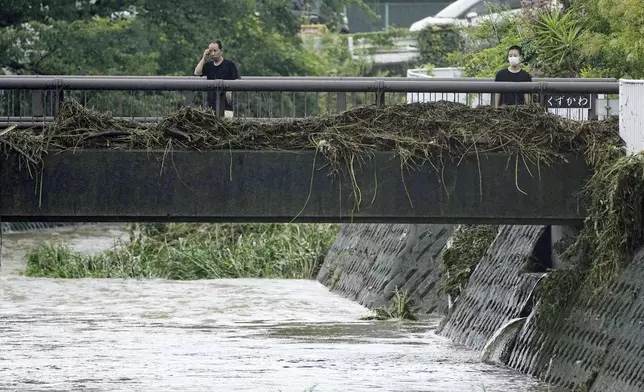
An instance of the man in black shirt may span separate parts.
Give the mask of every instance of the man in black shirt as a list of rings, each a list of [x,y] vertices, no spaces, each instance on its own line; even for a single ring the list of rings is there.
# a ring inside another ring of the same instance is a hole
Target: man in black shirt
[[[508,50],[508,57],[509,67],[498,71],[496,75],[495,81],[502,82],[531,82],[532,80],[530,74],[521,68],[522,49],[518,46],[511,46]],[[502,105],[520,105],[530,103],[530,94],[516,93],[495,93],[495,106],[499,107]]]
[[[239,71],[234,62],[228,59],[224,59],[222,53],[223,47],[221,41],[217,39],[212,41],[204,53],[201,60],[197,65],[193,73],[197,76],[206,76],[208,80],[218,79],[233,80],[240,79]],[[214,91],[208,91],[208,96],[207,101],[210,108],[217,111],[217,101],[221,100],[223,104],[220,105],[218,115],[228,117],[233,117],[232,93],[230,91],[226,92],[222,91],[219,95]]]

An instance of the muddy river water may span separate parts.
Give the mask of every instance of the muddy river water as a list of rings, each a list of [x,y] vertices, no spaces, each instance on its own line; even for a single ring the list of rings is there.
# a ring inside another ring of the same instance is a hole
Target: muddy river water
[[[66,228],[34,233],[4,234],[2,240],[2,265],[0,271],[0,391],[388,391],[547,391],[534,380],[515,371],[479,362],[480,353],[456,345],[433,333],[440,319],[432,318],[418,322],[360,321],[360,317],[371,314],[368,309],[332,293],[316,281],[240,279],[191,281],[92,279],[66,280],[21,277],[16,272],[24,268],[24,254],[32,247],[47,241],[67,242],[82,252],[97,252],[112,246],[116,236],[127,236],[119,225],[100,225],[88,227]]]

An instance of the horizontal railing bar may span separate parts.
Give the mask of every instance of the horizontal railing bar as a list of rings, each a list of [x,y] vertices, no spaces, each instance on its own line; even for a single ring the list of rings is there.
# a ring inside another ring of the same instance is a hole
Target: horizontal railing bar
[[[10,126],[15,126],[20,129],[41,127],[44,125],[51,123],[52,122],[14,122],[0,121],[0,130],[1,130]]]
[[[35,79],[1,78],[0,89],[63,90],[147,90],[166,91],[199,90],[257,91],[302,92],[385,92],[474,93],[500,93],[505,92],[528,93],[619,93],[619,82],[613,82],[488,82],[473,82],[453,80],[445,81],[428,79],[400,80],[347,80],[343,81],[331,80],[269,80],[265,79],[251,80],[203,80],[187,78],[181,80],[167,79],[151,79],[131,78],[109,79],[49,78]]]
[[[0,116],[0,130],[14,125],[18,128],[29,128],[40,127],[54,122],[54,116],[38,117],[29,117],[25,116],[21,117],[10,117]],[[129,120],[145,124],[153,124],[165,118],[165,116],[132,117],[128,116],[114,116],[113,119],[118,120]],[[257,122],[259,121],[268,122],[282,121],[290,119],[296,120],[298,118],[284,117],[278,117],[274,118],[264,117],[237,117],[236,121],[243,120]]]
[[[282,80],[286,81],[293,80],[335,80],[339,81],[346,80],[372,80],[395,81],[409,81],[424,80],[428,79],[434,81],[471,81],[475,82],[484,81],[494,81],[494,78],[469,77],[445,78],[438,78],[434,77],[430,78],[390,77],[343,77],[345,76],[333,77],[303,76],[243,76],[242,80]],[[183,80],[190,79],[201,80],[202,78],[198,76],[136,76],[70,75],[0,75],[0,79],[18,78],[21,79],[45,79],[49,78],[82,79],[93,80],[100,79],[118,79]],[[533,82],[618,82],[618,80],[613,78],[533,78]]]
[[[39,124],[51,122],[55,119],[53,116],[44,116],[46,117],[38,116],[0,116],[0,120],[4,120],[0,124],[14,124],[18,125],[25,124]],[[153,122],[158,120],[158,118],[162,118],[165,116],[134,116],[136,117],[128,116],[114,116],[113,119],[122,120],[131,120],[139,122]]]
[[[357,81],[353,80],[340,82],[324,81],[294,81],[290,83],[284,81],[272,80],[247,81],[241,80],[223,80],[223,90],[238,91],[282,91],[333,92],[399,92],[403,93],[414,92],[441,93],[489,93],[512,92],[526,93],[533,92],[600,93],[619,93],[619,84],[614,82],[592,82],[584,83],[562,82],[485,82],[439,81],[428,80],[384,81]]]

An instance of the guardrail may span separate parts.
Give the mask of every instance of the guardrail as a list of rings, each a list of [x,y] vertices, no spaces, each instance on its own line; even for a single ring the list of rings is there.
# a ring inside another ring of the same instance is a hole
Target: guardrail
[[[73,99],[90,108],[111,113],[115,116],[145,122],[156,121],[166,113],[184,106],[204,106],[206,93],[229,91],[233,93],[233,109],[236,117],[265,118],[310,116],[343,111],[358,106],[408,102],[415,100],[409,95],[433,93],[434,100],[454,100],[453,96],[465,94],[473,106],[486,104],[490,98],[483,99],[484,94],[508,92],[536,94],[542,100],[550,94],[612,94],[619,93],[619,83],[613,79],[562,79],[544,78],[525,83],[495,82],[490,79],[468,78],[434,78],[420,79],[410,78],[310,77],[245,77],[239,80],[208,80],[198,77],[121,76],[91,76],[49,75],[45,76],[0,76],[0,126],[12,124],[29,127],[41,125],[53,120],[62,101]]]
[[[7,79],[25,80],[32,79],[80,79],[87,80],[110,79],[173,80],[204,80],[204,78],[199,76],[139,76],[91,75],[0,75],[0,80]],[[318,80],[339,81],[352,80],[410,81],[410,77],[356,77],[338,76],[334,77],[320,76],[243,76],[241,80],[278,80],[283,81],[308,80]],[[533,78],[533,82],[570,82],[577,83],[600,82],[611,82],[618,83],[618,80],[613,78]],[[494,78],[467,77],[458,77],[456,81],[466,81],[475,82],[494,81]],[[456,78],[427,78],[433,81],[454,81]]]

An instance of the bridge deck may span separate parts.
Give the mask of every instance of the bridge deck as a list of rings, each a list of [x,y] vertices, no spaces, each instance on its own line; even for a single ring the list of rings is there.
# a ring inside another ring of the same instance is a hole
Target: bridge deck
[[[12,155],[0,164],[0,216],[3,221],[126,221],[298,222],[480,223],[511,224],[569,224],[583,220],[584,210],[578,208],[577,195],[590,174],[581,156],[569,156],[569,163],[526,167],[520,159],[518,166],[504,154],[483,155],[466,158],[458,165],[448,162],[440,171],[428,164],[420,168],[401,171],[400,160],[391,153],[379,153],[365,157],[363,163],[354,170],[362,203],[354,211],[355,197],[351,179],[330,176],[328,163],[313,151],[286,152],[268,151],[176,151],[164,156],[163,151],[86,150],[86,151],[51,153],[45,158],[42,184],[31,178],[25,167],[19,168],[17,155]]]

